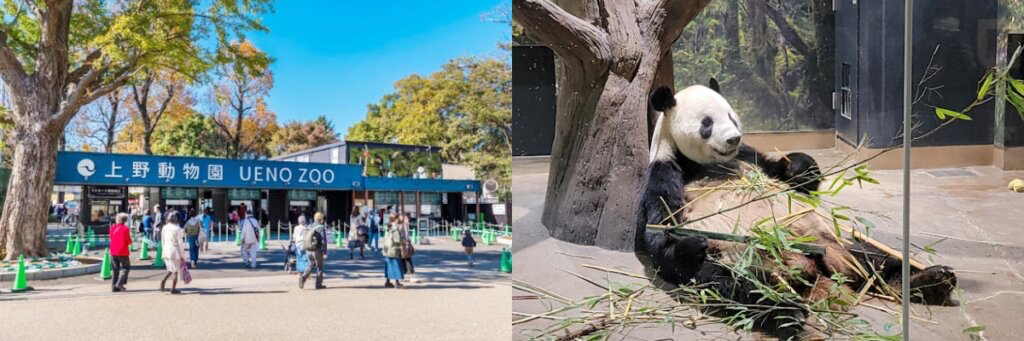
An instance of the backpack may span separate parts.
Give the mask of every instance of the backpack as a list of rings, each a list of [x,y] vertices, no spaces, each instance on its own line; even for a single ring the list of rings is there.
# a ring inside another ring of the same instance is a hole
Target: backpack
[[[186,223],[184,227],[185,234],[191,236],[198,235],[200,231],[201,225],[198,218],[190,218]]]
[[[318,228],[308,228],[303,231],[302,239],[303,243],[303,246],[306,251],[317,251],[323,248],[323,237],[318,230]]]

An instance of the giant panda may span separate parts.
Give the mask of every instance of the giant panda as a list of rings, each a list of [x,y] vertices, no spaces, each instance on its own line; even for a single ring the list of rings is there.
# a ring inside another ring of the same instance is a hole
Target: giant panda
[[[647,274],[657,286],[667,290],[682,285],[710,287],[718,291],[725,299],[745,304],[772,302],[759,293],[754,283],[734,274],[728,263],[730,257],[743,250],[743,244],[712,240],[698,236],[683,236],[666,232],[647,232],[647,224],[665,224],[669,219],[681,224],[691,217],[712,217],[689,224],[686,228],[737,234],[750,233],[739,220],[785,215],[786,204],[774,198],[754,202],[735,210],[719,214],[721,209],[747,202],[753,194],[736,191],[710,191],[702,190],[739,178],[744,167],[755,167],[770,178],[774,186],[807,194],[817,190],[821,179],[821,174],[813,158],[803,153],[791,153],[781,157],[766,155],[743,143],[739,117],[719,91],[718,83],[712,78],[708,87],[698,85],[690,86],[675,94],[667,87],[659,87],[650,96],[650,106],[660,114],[651,140],[650,160],[640,192],[634,250]],[[772,269],[748,269],[763,283],[777,283],[782,280],[809,301],[826,297],[836,283],[831,280],[833,274],[842,274],[851,281],[840,286],[848,292],[866,285],[866,277],[878,276],[898,293],[901,283],[901,263],[872,246],[857,240],[835,237],[832,224],[807,213],[787,226],[794,235],[817,237],[813,243],[824,247],[824,254],[785,253],[784,266],[799,269],[799,278],[780,276]],[[939,305],[956,305],[950,296],[956,285],[956,278],[951,268],[944,266],[932,266],[912,273],[911,286],[915,293],[911,301]],[[773,309],[756,317],[754,328],[786,340],[800,337],[807,314],[800,305],[790,302],[773,302],[789,309]],[[710,314],[728,314],[720,309],[709,309]]]

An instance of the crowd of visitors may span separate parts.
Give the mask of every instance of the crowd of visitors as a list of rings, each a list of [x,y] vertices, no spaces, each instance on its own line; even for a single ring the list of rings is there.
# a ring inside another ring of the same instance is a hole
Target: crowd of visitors
[[[150,209],[134,208],[131,214],[120,213],[115,216],[110,231],[110,251],[113,267],[111,286],[113,292],[125,291],[131,265],[130,258],[131,233],[133,225],[147,239],[160,246],[160,257],[166,268],[166,273],[161,281],[160,290],[165,292],[167,280],[171,280],[170,294],[181,293],[177,288],[179,279],[188,284],[190,278],[189,269],[198,269],[200,252],[208,249],[214,222],[210,209],[186,211],[172,208],[164,210],[157,204]],[[403,281],[416,283],[413,259],[415,252],[411,238],[408,216],[388,209],[372,210],[354,206],[345,235],[350,259],[354,259],[355,250],[359,249],[360,258],[365,259],[365,249],[369,248],[372,252],[381,252],[385,279],[384,288],[404,288]],[[315,274],[315,289],[324,288],[325,260],[328,256],[329,234],[322,212],[315,212],[311,221],[303,214],[298,215],[289,240],[289,254],[295,254],[295,270],[299,273],[298,284],[301,290],[309,277]],[[230,215],[239,233],[242,268],[256,269],[260,244],[260,222],[242,205]],[[469,263],[472,267],[472,248],[476,245],[468,231],[463,241]]]

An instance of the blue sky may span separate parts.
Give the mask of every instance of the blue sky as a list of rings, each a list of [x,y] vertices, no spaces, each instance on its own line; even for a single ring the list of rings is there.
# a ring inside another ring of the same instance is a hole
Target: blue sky
[[[361,1],[275,1],[275,13],[264,18],[264,24],[270,29],[269,33],[249,34],[248,39],[277,60],[271,66],[276,81],[267,101],[281,123],[293,120],[309,120],[323,113],[331,120],[342,139],[349,126],[365,117],[367,104],[377,103],[384,94],[392,92],[394,82],[413,73],[424,75],[434,72],[449,59],[462,56],[504,56],[497,46],[498,41],[509,39],[511,29],[506,25],[482,20],[481,15],[487,13],[500,4],[500,0],[474,1],[415,1],[383,2]]]

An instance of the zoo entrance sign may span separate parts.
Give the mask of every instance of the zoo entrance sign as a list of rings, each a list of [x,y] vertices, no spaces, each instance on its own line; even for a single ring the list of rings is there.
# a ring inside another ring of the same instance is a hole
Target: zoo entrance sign
[[[362,167],[357,165],[289,162],[260,160],[237,160],[193,157],[176,157],[124,154],[115,154],[80,152],[58,152],[55,182],[59,184],[139,186],[206,187],[234,188],[347,190],[362,188]]]

